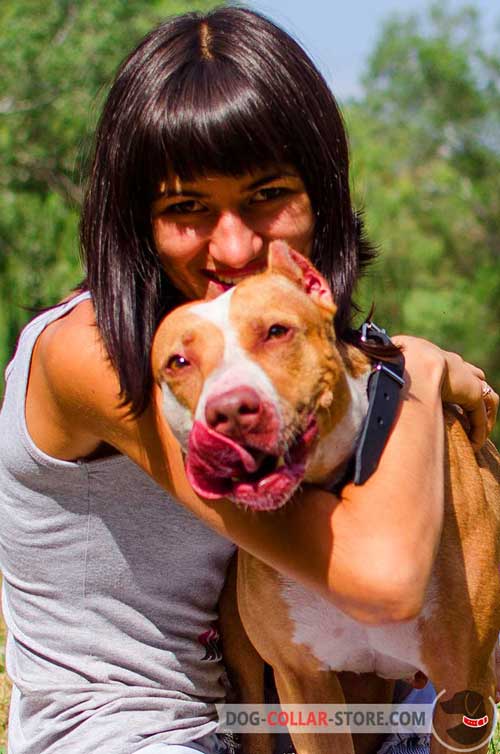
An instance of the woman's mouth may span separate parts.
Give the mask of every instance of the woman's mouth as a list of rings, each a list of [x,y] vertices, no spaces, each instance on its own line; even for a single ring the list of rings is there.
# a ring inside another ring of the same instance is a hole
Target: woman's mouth
[[[243,279],[251,275],[258,274],[266,270],[266,265],[261,262],[247,265],[243,268],[236,270],[218,271],[207,269],[202,269],[201,274],[209,280],[217,285],[222,287],[223,290],[227,290],[233,287]]]

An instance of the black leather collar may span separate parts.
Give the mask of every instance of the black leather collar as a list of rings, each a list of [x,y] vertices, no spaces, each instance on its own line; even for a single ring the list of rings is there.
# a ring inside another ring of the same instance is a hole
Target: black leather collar
[[[404,385],[404,374],[405,360],[401,351],[395,359],[387,360],[379,359],[374,362],[367,389],[369,403],[367,412],[355,453],[354,475],[353,480],[355,485],[361,485],[371,476],[376,469],[394,422],[399,406],[401,389]],[[361,330],[361,342],[372,340],[383,345],[390,345],[391,341],[384,329],[380,328],[372,322],[368,321],[363,324]]]
[[[342,488],[351,480],[357,485],[361,485],[369,479],[376,469],[394,422],[399,406],[401,389],[404,385],[404,372],[405,360],[401,351],[397,357],[385,360],[380,358],[374,359],[372,370],[367,384],[368,409],[353,456],[348,462],[341,479],[336,481],[329,490],[338,495]],[[360,329],[360,342],[372,341],[384,346],[391,345],[391,341],[384,329],[380,328],[373,322],[367,320]]]

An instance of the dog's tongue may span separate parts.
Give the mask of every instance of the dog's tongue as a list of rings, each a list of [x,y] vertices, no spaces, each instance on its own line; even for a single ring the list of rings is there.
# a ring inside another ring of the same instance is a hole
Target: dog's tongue
[[[186,465],[187,478],[196,492],[206,498],[217,499],[229,494],[233,487],[232,479],[241,475],[256,472],[258,464],[251,454],[234,441],[212,430],[200,422],[196,420],[190,433]]]

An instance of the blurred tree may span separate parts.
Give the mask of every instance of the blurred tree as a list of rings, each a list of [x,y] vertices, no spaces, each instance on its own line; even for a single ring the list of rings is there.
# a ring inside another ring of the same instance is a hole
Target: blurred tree
[[[423,15],[391,19],[382,30],[363,79],[364,96],[350,106],[347,119],[352,141],[354,190],[358,203],[365,206],[368,232],[382,252],[375,267],[361,287],[361,299],[365,310],[373,299],[376,304],[376,318],[395,331],[423,335],[481,365],[494,385],[500,383],[500,44],[493,42],[489,51],[484,43],[477,11],[468,7],[454,13],[440,2]]]
[[[365,310],[373,298],[377,305],[377,318],[393,331],[420,333],[484,366],[492,383],[500,385],[500,190],[500,44],[484,45],[478,13],[470,8],[452,13],[442,2],[423,15],[394,18],[385,25],[367,65],[363,96],[349,107],[347,118],[353,146],[354,188],[358,203],[366,205],[368,232],[384,253],[360,291]],[[54,0],[45,7],[34,0],[3,0],[0,6],[0,176],[0,364],[4,364],[19,330],[30,315],[23,307],[50,305],[70,290],[82,276],[77,253],[76,229],[81,190],[79,178],[102,99],[116,66],[141,35],[167,14],[209,6],[212,0]]]
[[[215,3],[209,0],[53,0],[45,5],[35,0],[2,0],[0,7],[0,81],[0,325],[0,364],[4,364],[20,328],[31,315],[24,307],[38,307],[54,303],[74,286],[82,276],[78,258],[77,235],[78,206],[81,199],[80,172],[90,146],[90,139],[106,89],[118,64],[140,37],[167,15],[198,9],[207,9]]]

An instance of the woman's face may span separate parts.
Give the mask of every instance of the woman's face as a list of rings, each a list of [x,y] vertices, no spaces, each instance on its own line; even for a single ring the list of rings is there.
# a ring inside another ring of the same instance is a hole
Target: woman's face
[[[234,178],[226,175],[213,175],[186,182],[174,176],[161,185],[159,195],[152,206],[152,225],[155,244],[164,268],[174,285],[189,299],[212,298],[230,287],[244,277],[265,269],[270,241],[278,239],[285,240],[291,247],[309,257],[311,251],[314,227],[314,219],[310,201],[301,178],[293,168],[279,166]]]

